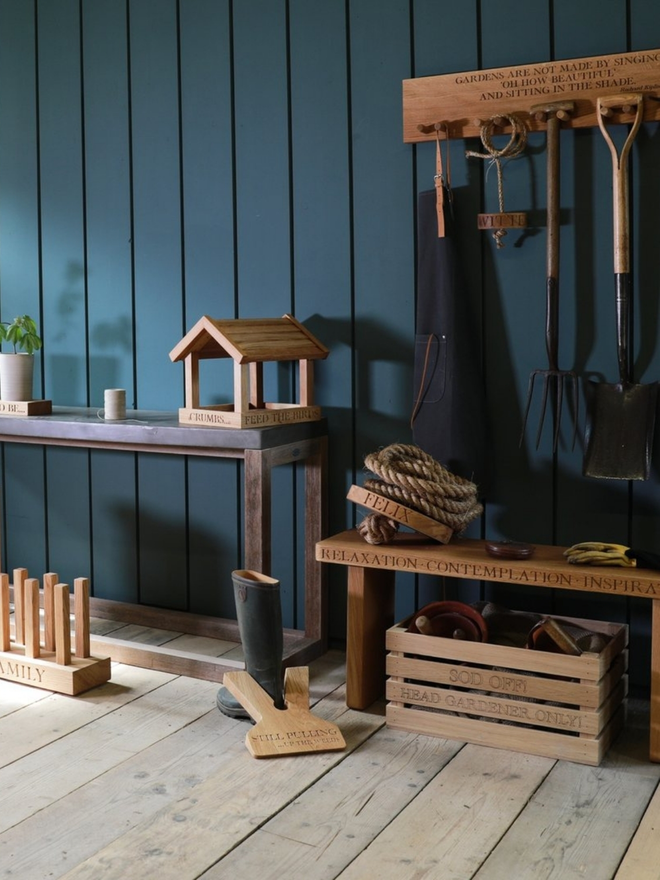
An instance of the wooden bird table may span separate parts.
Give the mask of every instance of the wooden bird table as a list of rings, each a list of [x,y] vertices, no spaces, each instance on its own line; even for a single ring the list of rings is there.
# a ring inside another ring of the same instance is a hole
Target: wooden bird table
[[[394,624],[394,580],[396,571],[440,576],[614,595],[652,600],[652,636],[650,714],[650,761],[660,762],[660,572],[647,569],[570,565],[563,555],[564,547],[537,544],[533,557],[521,560],[496,559],[486,554],[484,540],[458,539],[448,545],[441,545],[415,533],[399,533],[390,545],[371,545],[365,542],[356,530],[349,530],[321,541],[317,544],[316,557],[319,562],[345,565],[348,571],[347,662],[347,705],[354,709],[365,709],[383,694],[385,689],[385,631]]]

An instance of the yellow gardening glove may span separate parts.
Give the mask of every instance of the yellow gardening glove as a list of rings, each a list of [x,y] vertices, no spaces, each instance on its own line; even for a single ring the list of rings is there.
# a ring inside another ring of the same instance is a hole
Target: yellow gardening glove
[[[604,542],[581,542],[570,547],[563,553],[568,559],[569,563],[578,564],[619,566],[624,567],[636,567],[636,560],[625,555],[629,549],[626,545]]]

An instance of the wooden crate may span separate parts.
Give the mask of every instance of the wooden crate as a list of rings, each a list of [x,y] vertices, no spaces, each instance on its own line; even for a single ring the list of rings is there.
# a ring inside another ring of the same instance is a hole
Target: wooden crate
[[[628,627],[618,624],[563,618],[582,627],[613,636],[601,654],[587,653],[575,656],[407,633],[405,623],[390,628],[386,633],[387,725],[398,729],[598,766],[623,723],[625,715]]]

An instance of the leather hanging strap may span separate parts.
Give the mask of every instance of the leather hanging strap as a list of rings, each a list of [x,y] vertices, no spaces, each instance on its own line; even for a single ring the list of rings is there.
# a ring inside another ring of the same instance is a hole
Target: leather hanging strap
[[[450,185],[450,167],[449,134],[446,124],[438,124],[436,127],[436,173],[434,177],[436,192],[436,207],[438,226],[438,237],[442,238],[446,236],[445,214],[445,199],[449,191]],[[441,146],[440,131],[443,127],[446,132],[447,147],[446,168],[446,178],[444,173]]]

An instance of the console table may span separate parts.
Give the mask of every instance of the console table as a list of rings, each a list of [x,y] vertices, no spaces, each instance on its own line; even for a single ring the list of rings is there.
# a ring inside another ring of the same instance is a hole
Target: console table
[[[305,479],[304,521],[305,525],[305,630],[284,630],[285,664],[302,666],[327,650],[327,600],[324,570],[315,560],[315,546],[325,533],[327,462],[327,420],[286,424],[266,428],[229,429],[181,425],[175,413],[138,410],[130,410],[126,421],[105,421],[99,418],[97,408],[54,407],[51,415],[23,417],[0,416],[0,442],[243,459],[245,520],[244,567],[271,574],[271,472],[274,467],[295,462],[303,462]],[[113,660],[221,682],[224,672],[243,668],[243,663],[110,638],[95,636],[91,644],[93,652],[109,654]],[[237,622],[207,616],[93,598],[90,603],[91,614],[124,622],[172,629],[214,638],[239,641]]]
[[[652,600],[652,638],[650,716],[650,761],[660,762],[660,572],[644,569],[601,566],[580,566],[569,564],[563,555],[563,547],[537,545],[533,556],[525,560],[492,559],[485,551],[485,540],[457,539],[446,545],[440,545],[417,534],[399,533],[391,544],[374,546],[365,542],[355,529],[319,541],[315,557],[321,562],[348,566],[347,663],[347,705],[355,709],[365,709],[383,694],[385,687],[385,630],[394,624],[394,579],[396,571],[559,589],[582,591]]]

